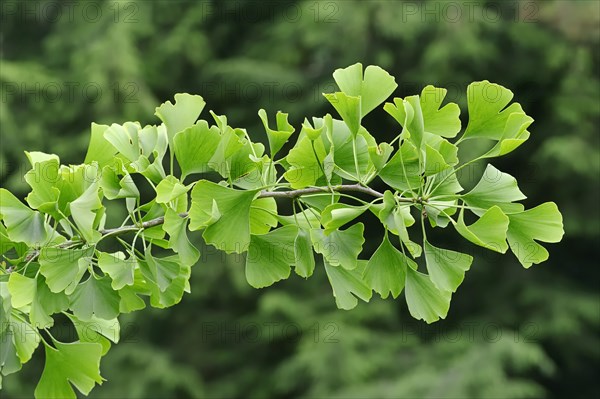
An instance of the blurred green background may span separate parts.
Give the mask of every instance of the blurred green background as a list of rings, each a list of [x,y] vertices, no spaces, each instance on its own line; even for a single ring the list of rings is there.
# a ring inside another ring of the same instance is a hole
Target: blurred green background
[[[466,244],[451,232],[439,236],[446,244],[479,256],[455,296],[447,320],[430,325],[412,320],[403,300],[374,300],[349,312],[337,310],[323,270],[307,281],[297,277],[263,290],[252,290],[244,280],[243,257],[224,256],[205,246],[201,262],[193,268],[192,293],[170,310],[148,309],[122,318],[123,337],[102,362],[102,375],[109,380],[89,395],[98,398],[600,398],[600,334],[599,259],[600,147],[600,1],[280,1],[91,1],[87,2],[5,1],[1,4],[0,53],[0,183],[22,197],[26,194],[24,149],[58,153],[64,163],[81,163],[87,146],[90,123],[157,122],[153,108],[179,92],[201,94],[215,113],[228,115],[231,126],[246,127],[254,138],[264,139],[257,109],[288,112],[295,127],[306,117],[333,111],[320,94],[333,89],[332,70],[358,62],[379,65],[395,76],[399,84],[395,97],[416,94],[427,84],[449,88],[448,100],[460,103],[466,125],[466,84],[484,78],[508,87],[534,121],[529,141],[505,159],[493,160],[496,167],[518,178],[528,207],[553,199],[564,214],[566,235],[562,243],[550,246],[550,260],[526,272],[512,255],[498,256]],[[43,364],[39,352],[20,374],[5,378],[2,398],[31,397]],[[373,112],[364,123],[380,141],[389,141],[396,132],[391,119],[382,112]],[[376,238],[366,242],[364,254],[368,256],[380,242]]]

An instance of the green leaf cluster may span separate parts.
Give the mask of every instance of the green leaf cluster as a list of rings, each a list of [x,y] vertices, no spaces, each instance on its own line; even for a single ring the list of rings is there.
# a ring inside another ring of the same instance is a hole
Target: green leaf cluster
[[[404,296],[411,316],[431,323],[447,316],[452,296],[475,261],[473,255],[439,247],[429,230],[449,227],[474,245],[504,254],[509,248],[525,268],[547,260],[549,253],[540,243],[558,243],[563,235],[562,216],[553,201],[526,210],[516,179],[489,164],[478,183],[465,193],[457,173],[473,163],[509,154],[529,138],[532,120],[513,99],[512,91],[487,81],[475,82],[467,87],[468,123],[462,134],[459,105],[445,102],[446,89],[426,86],[420,94],[388,100],[397,87],[394,77],[379,67],[356,64],[332,74],[340,91],[323,94],[339,116],[306,117],[298,130],[291,125],[286,114],[278,111],[274,128],[264,110],[258,112],[267,135],[268,147],[252,140],[246,129],[229,126],[226,117],[210,112],[211,120],[198,119],[206,103],[199,95],[179,94],[155,110],[161,124],[143,126],[137,122],[107,125],[92,124],[90,145],[83,165],[61,165],[58,155],[27,152],[31,167],[24,177],[31,190],[24,202],[5,189],[0,189],[0,244],[2,259],[0,274],[0,377],[18,371],[42,342],[47,362],[35,393],[36,397],[77,397],[74,388],[84,394],[103,381],[99,371],[100,359],[119,337],[119,315],[147,307],[165,308],[177,304],[188,290],[191,269],[201,257],[189,234],[198,230],[206,243],[228,253],[246,253],[245,275],[250,286],[264,288],[295,274],[306,279],[322,266],[331,285],[332,294],[339,309],[354,309],[359,299],[368,303],[374,292],[383,298]],[[397,125],[397,135],[387,144],[363,127],[364,116],[381,107]],[[359,219],[369,213],[381,222],[377,250],[364,257],[365,228]],[[66,314],[79,336],[75,342],[59,342],[50,332],[56,314]],[[490,147],[473,159],[458,159],[461,145],[478,139]],[[107,226],[107,211],[120,204],[128,216],[120,225]],[[140,181],[155,191],[150,202],[140,197]],[[283,201],[291,202],[292,214],[282,214],[277,206]],[[120,250],[107,251],[109,242]]]

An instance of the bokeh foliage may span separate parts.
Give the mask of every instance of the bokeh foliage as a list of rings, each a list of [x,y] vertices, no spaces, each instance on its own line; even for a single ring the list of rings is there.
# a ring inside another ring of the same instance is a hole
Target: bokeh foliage
[[[529,142],[494,166],[518,178],[530,205],[541,203],[550,193],[564,214],[566,235],[562,243],[553,247],[551,260],[526,273],[514,259],[481,252],[454,301],[447,320],[429,327],[410,319],[403,301],[371,301],[348,313],[337,310],[330,299],[330,289],[323,272],[307,283],[296,278],[258,292],[245,283],[242,257],[220,255],[207,248],[192,278],[192,294],[168,312],[149,309],[122,321],[124,337],[103,362],[103,375],[109,380],[92,397],[491,397],[595,397],[599,392],[595,377],[600,358],[598,291],[599,274],[593,260],[598,257],[600,185],[599,126],[600,122],[599,41],[600,7],[593,1],[452,2],[460,7],[460,17],[444,2],[339,1],[230,1],[221,2],[111,1],[94,3],[102,13],[81,7],[52,19],[53,1],[6,2],[2,6],[0,136],[1,185],[15,192],[25,192],[23,150],[36,150],[60,154],[63,162],[80,163],[87,145],[90,121],[109,123],[130,120],[150,123],[154,106],[179,92],[200,93],[217,113],[229,115],[233,126],[248,126],[254,137],[264,130],[255,109],[289,112],[292,125],[299,126],[301,116],[332,112],[321,93],[333,91],[332,70],[357,62],[380,65],[397,78],[396,96],[416,95],[427,83],[449,88],[449,99],[467,108],[463,88],[473,80],[489,79],[510,88],[534,120]],[[23,397],[41,374],[41,355],[20,374],[4,381],[3,397]],[[375,111],[364,120],[371,133],[393,131],[393,120]],[[463,175],[465,189],[473,186],[483,164]],[[365,252],[373,252],[380,242],[366,241]],[[436,242],[460,245],[441,235]],[[465,252],[479,250],[465,244]]]

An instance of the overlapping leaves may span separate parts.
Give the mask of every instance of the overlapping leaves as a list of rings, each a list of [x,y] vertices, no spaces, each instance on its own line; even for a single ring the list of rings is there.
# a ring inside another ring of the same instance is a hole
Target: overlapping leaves
[[[35,393],[37,397],[76,397],[74,389],[84,394],[103,381],[99,371],[100,359],[119,338],[118,315],[151,306],[161,308],[177,304],[188,290],[191,268],[201,257],[190,232],[199,231],[205,242],[225,252],[246,253],[245,274],[249,284],[257,288],[267,287],[292,275],[311,278],[316,268],[323,268],[338,308],[351,309],[376,294],[397,299],[403,293],[411,315],[428,323],[447,317],[452,296],[477,261],[469,254],[442,247],[426,235],[430,229],[450,226],[469,243],[504,254],[510,248],[524,268],[545,261],[550,254],[539,242],[557,243],[563,236],[562,216],[552,201],[527,209],[519,201],[526,199],[515,178],[488,164],[479,182],[465,193],[457,172],[475,162],[508,154],[529,138],[532,119],[526,115],[509,90],[487,81],[475,82],[467,87],[468,122],[462,136],[459,106],[445,101],[446,90],[427,85],[420,94],[386,101],[397,87],[396,80],[380,67],[357,64],[333,72],[339,91],[324,94],[340,118],[328,114],[321,118],[305,118],[300,129],[293,128],[284,112],[277,112],[273,126],[265,110],[258,111],[268,139],[268,152],[245,129],[230,127],[226,117],[210,112],[214,123],[198,118],[205,105],[203,97],[179,93],[155,110],[162,124],[143,126],[136,122],[107,125],[92,124],[90,145],[83,165],[61,165],[58,155],[27,152],[31,168],[23,177],[31,189],[24,202],[5,189],[0,189],[0,315],[0,377],[18,371],[42,342],[47,362]],[[397,135],[387,143],[361,125],[364,117],[380,106],[398,124]],[[63,344],[48,334],[57,313],[65,314],[73,324],[79,340]],[[363,254],[364,237],[373,235],[361,221],[366,214],[379,220],[384,232],[371,256]],[[475,159],[459,160],[459,146],[480,139],[490,147]],[[120,225],[106,226],[108,210],[123,204],[128,218]],[[291,201],[292,213],[280,214],[278,200]],[[155,192],[149,201],[141,196],[140,182]],[[386,187],[381,193],[369,186],[378,177]],[[108,250],[108,241],[118,248]]]

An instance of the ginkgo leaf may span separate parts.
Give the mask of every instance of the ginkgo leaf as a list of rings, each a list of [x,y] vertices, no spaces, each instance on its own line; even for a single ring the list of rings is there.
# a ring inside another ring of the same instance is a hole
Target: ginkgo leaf
[[[325,260],[324,265],[329,281],[332,287],[337,307],[341,309],[348,310],[352,309],[357,306],[358,302],[357,297],[362,300],[368,302],[372,296],[372,291],[362,278],[366,262],[364,261],[358,262],[357,267],[353,270],[349,270],[331,265]]]
[[[289,225],[273,230],[267,234],[259,235],[252,235],[246,258],[246,278],[249,284],[256,288],[262,288],[271,285],[275,282],[289,277],[291,266],[295,261],[295,241],[298,234],[298,227]]]
[[[452,294],[450,291],[440,290],[435,286],[428,275],[419,272],[409,267],[407,270],[405,290],[406,299],[410,313],[414,318],[424,320],[429,324],[440,319],[444,319],[448,312]]]
[[[376,292],[384,299],[388,297],[390,293],[394,299],[399,295],[404,287],[407,265],[410,260],[391,244],[386,233],[382,242],[368,262],[363,275],[364,281]]]
[[[288,123],[288,114],[278,111],[276,115],[276,120],[277,130],[271,129],[269,126],[268,117],[264,109],[259,109],[258,114],[262,122],[268,138],[271,158],[275,158],[274,157],[288,140],[295,130],[293,126]]]
[[[100,186],[105,197],[110,200],[121,198],[139,198],[140,194],[131,175],[125,172],[121,178],[113,166],[105,166],[102,170],[102,174],[100,180]]]
[[[256,194],[255,190],[242,191],[225,187],[204,180],[197,183],[192,191],[192,203],[189,214],[190,220],[189,230],[196,230],[205,228],[203,235],[207,243],[211,244],[220,249],[229,253],[234,252],[240,253],[246,250],[250,242],[250,208]],[[213,217],[213,201],[215,202],[221,217],[212,223]]]
[[[192,95],[185,93],[179,93],[174,95],[175,104],[168,101],[156,108],[155,115],[159,117],[165,124],[168,137],[169,146],[173,149],[173,143],[175,135],[194,124],[206,104],[202,97],[198,95]]]
[[[455,292],[458,287],[463,281],[465,273],[470,267],[473,260],[472,256],[463,253],[435,247],[425,240],[424,247],[426,263],[429,276],[434,285],[440,290]]]
[[[429,133],[450,138],[455,137],[461,129],[460,113],[460,109],[458,105],[454,103],[447,103],[444,107],[440,107],[448,91],[443,88],[438,88],[428,84],[422,91],[420,97],[420,103],[423,115],[424,125],[424,130]]]
[[[66,314],[71,320],[77,332],[80,342],[87,342],[98,343],[102,345],[102,357],[107,353],[111,346],[110,340],[111,341],[118,344],[120,332],[120,326],[117,319],[109,320],[93,317],[89,320],[81,320],[71,314],[67,313]]]
[[[42,245],[48,241],[52,234],[51,228],[45,221],[41,213],[32,210],[21,202],[11,193],[4,188],[0,188],[0,214],[5,225],[8,236],[14,242],[22,242],[32,247]]]
[[[349,270],[355,269],[358,262],[358,256],[362,250],[362,246],[365,241],[364,234],[364,225],[361,223],[357,223],[345,230],[336,230],[327,235],[324,230],[318,229],[311,230],[311,237],[315,252],[322,254],[325,259],[332,266],[340,266]]]
[[[321,214],[321,222],[325,229],[325,235],[327,235],[363,214],[369,207],[369,205],[357,206],[352,206],[340,203],[335,203],[326,207]]]
[[[260,235],[268,233],[272,228],[276,227],[278,222],[277,216],[277,204],[274,198],[257,198],[252,202],[250,210],[250,230],[252,234]]]
[[[127,285],[132,285],[134,280],[134,269],[136,264],[135,260],[131,258],[127,259],[125,254],[122,252],[109,253],[103,252],[99,252],[97,259],[99,268],[105,273],[109,275],[111,279],[111,285],[114,290],[118,290]]]
[[[422,148],[423,140],[425,133],[423,116],[419,96],[409,96],[404,99],[398,98],[394,98],[392,103],[386,103],[383,109],[387,112],[401,125],[408,134],[408,138],[419,151]]]
[[[460,140],[475,138],[484,138],[496,140],[501,139],[507,121],[511,114],[523,112],[519,103],[513,103],[507,107],[513,97],[512,91],[494,83],[485,80],[471,83],[467,89],[467,100],[469,117],[469,121],[466,129]]]
[[[333,74],[334,79],[341,91],[350,96],[356,96],[360,97],[361,111],[360,117],[362,118],[378,106],[389,97],[398,86],[394,77],[380,67],[372,65],[367,66],[363,74],[363,68],[361,63],[357,63],[346,68],[335,70]]]
[[[495,205],[503,211],[507,213],[521,212],[525,207],[521,204],[513,202],[526,199],[526,196],[519,190],[516,179],[510,175],[500,171],[490,164],[488,164],[480,180],[472,190],[462,196],[462,198],[469,206],[474,207],[473,212],[480,216],[488,209]]]
[[[94,223],[96,219],[97,213],[103,206],[100,199],[99,188],[99,182],[97,176],[92,176],[93,181],[80,197],[79,197],[70,203],[70,207],[71,215],[81,234],[88,243],[96,243],[101,237],[100,231],[95,230]]]
[[[464,208],[461,209],[458,222],[454,226],[459,233],[465,238],[475,244],[500,253],[505,253],[508,248],[506,241],[506,236],[509,223],[509,219],[498,206],[493,206],[486,211],[476,222],[469,226],[464,223]]]
[[[380,170],[379,176],[387,185],[399,191],[416,190],[420,184],[421,165],[419,155],[416,148],[412,142],[404,141],[404,142],[381,171]]]
[[[294,263],[295,267],[295,272],[300,276],[306,278],[310,277],[313,273],[315,268],[315,261],[313,251],[312,244],[309,227],[305,228],[299,228],[297,237],[294,241],[294,249],[295,259]]]
[[[115,154],[117,152],[113,145],[104,137],[104,133],[108,130],[109,126],[93,123],[91,125],[90,141],[84,163],[89,164],[96,162],[102,168],[113,163]]]
[[[530,134],[526,129],[534,120],[523,112],[514,112],[508,117],[501,136],[499,140],[492,149],[482,156],[484,158],[496,157],[505,155],[513,151],[526,141],[529,138]]]
[[[360,126],[361,114],[361,98],[357,96],[350,96],[342,92],[337,92],[333,93],[327,93],[323,94],[327,100],[331,103],[348,127],[353,136],[356,137]]]
[[[11,273],[8,283],[8,289],[11,295],[12,306],[17,309],[25,310],[28,308],[32,325],[38,328],[49,328],[55,323],[51,315],[67,309],[69,304],[68,297],[63,293],[53,293],[48,289],[42,276],[35,278],[30,278],[17,273]]]
[[[83,276],[89,265],[94,251],[94,247],[88,247],[79,249],[45,248],[41,250],[39,255],[40,273],[46,278],[46,282],[50,290],[55,293],[65,291],[67,295],[71,294]]]
[[[286,158],[287,161],[292,167],[284,173],[285,179],[290,183],[292,188],[297,189],[303,188],[309,186],[314,185],[323,174],[321,169],[321,165],[326,156],[326,152],[322,140],[312,141],[306,136],[301,139],[289,153]]]
[[[151,252],[151,248],[147,248],[144,259],[142,260],[138,260],[138,265],[146,280],[152,283],[152,285],[156,286],[160,292],[166,291],[173,282],[179,276],[183,266],[189,267],[189,265],[180,264],[179,257],[168,257],[162,258],[154,257]]]
[[[24,179],[33,190],[27,196],[26,200],[30,207],[51,215],[58,221],[63,218],[58,211],[58,200],[60,196],[60,190],[56,187],[60,179],[59,174],[59,166],[60,162],[57,156],[53,157],[47,154],[25,152],[32,164],[32,169],[25,174]]]
[[[99,372],[100,360],[102,353],[102,346],[97,343],[76,342],[70,343],[63,343],[54,341],[55,349],[46,344],[45,349],[46,359],[44,369],[39,382],[35,390],[35,399],[59,398],[64,399],[77,397],[71,385],[75,387],[82,393],[86,395],[91,391],[96,384],[102,384],[103,380]]]
[[[533,264],[538,264],[548,259],[549,255],[547,250],[535,241],[540,241],[550,243],[555,243],[560,241],[564,235],[563,222],[562,216],[557,206],[554,202],[547,202],[536,207],[525,211],[508,215],[510,221],[508,229],[507,237],[511,250],[525,268],[529,268]]]
[[[165,214],[163,228],[165,232],[169,234],[169,246],[177,253],[184,264],[192,266],[197,262],[200,256],[200,252],[190,241],[187,235],[187,230],[188,218],[183,218],[176,212],[168,208]]]
[[[201,120],[191,127],[186,128],[175,135],[173,143],[176,158],[181,168],[182,176],[182,181],[187,176],[194,173],[205,173],[209,171],[209,163],[218,148],[221,138],[219,130],[216,126],[209,127],[206,121]]]
[[[175,176],[169,175],[159,183],[156,187],[156,202],[165,204],[170,202],[182,195],[186,194],[190,187],[188,186],[184,186]]]
[[[89,320],[94,316],[101,319],[110,320],[118,317],[120,298],[118,292],[112,289],[111,285],[111,281],[109,277],[97,278],[91,275],[86,281],[78,285],[70,297],[70,306],[75,316],[82,320]]]

